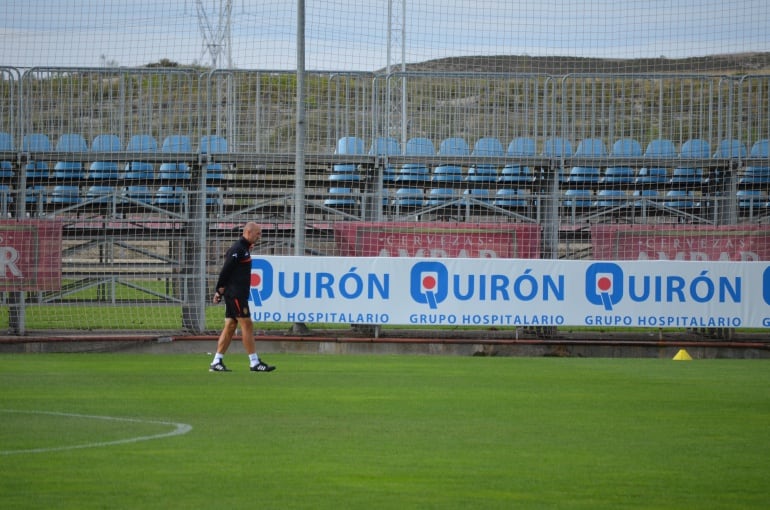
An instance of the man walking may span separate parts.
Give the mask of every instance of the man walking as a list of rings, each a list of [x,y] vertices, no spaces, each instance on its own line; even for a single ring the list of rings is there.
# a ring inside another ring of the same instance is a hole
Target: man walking
[[[237,327],[240,327],[243,345],[249,357],[250,371],[263,372],[270,372],[276,368],[260,360],[256,352],[252,319],[248,305],[251,280],[251,259],[250,250],[254,244],[261,236],[261,229],[255,222],[248,222],[243,229],[242,236],[226,251],[225,260],[218,278],[212,302],[217,305],[224,298],[226,310],[224,327],[218,339],[217,351],[209,369],[212,372],[230,372],[223,362],[223,357],[229,346]]]

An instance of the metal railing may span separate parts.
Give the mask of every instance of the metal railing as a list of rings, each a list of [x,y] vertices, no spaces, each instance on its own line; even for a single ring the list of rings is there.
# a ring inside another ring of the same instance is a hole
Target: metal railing
[[[632,75],[572,74],[563,76],[495,73],[360,73],[307,72],[305,209],[306,253],[335,254],[331,224],[338,221],[406,221],[523,222],[539,224],[543,231],[541,257],[589,257],[579,236],[565,236],[597,222],[706,225],[767,224],[770,220],[770,175],[750,176],[747,169],[770,167],[767,151],[750,152],[755,142],[770,139],[770,76]],[[242,222],[255,219],[266,227],[262,252],[290,254],[296,209],[294,193],[296,76],[289,72],[260,70],[202,72],[196,69],[160,69],[39,67],[23,71],[0,67],[0,134],[0,161],[5,162],[0,179],[0,213],[7,218],[44,218],[63,222],[65,250],[64,272],[79,283],[59,293],[3,297],[17,306],[63,303],[78,289],[98,287],[106,304],[116,301],[114,287],[126,277],[167,280],[165,290],[149,289],[150,300],[184,305],[181,329],[201,330],[206,294],[223,244],[235,237]],[[467,152],[441,153],[441,141],[457,137],[467,142]],[[637,180],[641,169],[665,168],[666,178],[657,182]],[[608,166],[633,169],[627,180],[609,181],[603,173]],[[676,207],[666,192],[691,191],[692,207]],[[674,168],[699,169],[696,180],[679,182],[673,179]],[[443,166],[460,167],[461,174],[452,180],[438,179],[434,169]],[[638,152],[612,152],[616,140],[636,140]],[[415,138],[429,140],[432,150],[410,153],[406,146]],[[687,140],[702,140],[708,151],[681,154]],[[673,155],[646,151],[657,140],[669,140]],[[470,178],[469,169],[485,166],[495,169],[489,178]],[[501,151],[473,149],[484,138],[498,140]],[[73,133],[83,138],[85,150],[59,143]],[[96,137],[114,134],[118,147],[94,145]],[[402,176],[405,165],[424,166],[426,174]],[[398,189],[418,189],[419,197],[400,201]],[[393,139],[394,151],[377,149],[377,138]],[[93,163],[112,163],[111,173],[96,173]],[[361,145],[352,151],[338,145],[343,137]],[[636,197],[634,191],[657,190],[657,197]],[[720,151],[724,140],[738,140],[727,153]],[[567,197],[574,190],[587,190],[589,198]],[[23,312],[10,327],[23,332]],[[523,170],[513,179],[504,168]],[[572,179],[573,168],[590,171]],[[135,172],[134,163],[150,169],[147,173]],[[624,193],[604,199],[606,189]],[[445,193],[441,200],[432,197],[434,189]],[[136,134],[149,138],[132,145]],[[517,149],[514,141],[532,141]]]

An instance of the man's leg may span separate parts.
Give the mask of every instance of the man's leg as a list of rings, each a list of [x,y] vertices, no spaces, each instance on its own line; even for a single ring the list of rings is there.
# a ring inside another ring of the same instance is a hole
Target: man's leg
[[[256,346],[254,337],[253,324],[251,317],[238,318],[238,322],[241,329],[242,341],[244,348],[249,356],[250,364],[250,369],[253,371],[268,372],[273,370],[276,368],[261,361],[260,360],[256,352]]]
[[[237,323],[235,319],[230,318],[226,318],[224,327],[218,339],[217,346],[217,353],[223,355],[226,353],[236,330]]]
[[[238,319],[238,324],[240,327],[243,345],[245,350],[248,355],[256,354],[256,346],[253,331],[253,323],[251,317],[242,317]]]
[[[210,371],[223,371],[225,372],[230,371],[225,366],[222,360],[224,355],[227,351],[231,342],[233,336],[236,330],[237,323],[235,319],[230,318],[226,318],[225,323],[217,343],[217,351],[210,366]]]

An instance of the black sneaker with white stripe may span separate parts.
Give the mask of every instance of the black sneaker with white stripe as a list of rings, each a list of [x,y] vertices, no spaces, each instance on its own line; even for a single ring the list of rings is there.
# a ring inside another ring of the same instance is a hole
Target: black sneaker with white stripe
[[[273,371],[277,367],[269,365],[261,361],[258,364],[251,367],[250,368],[251,371],[264,372],[269,372]]]
[[[226,367],[221,361],[218,361],[218,362],[211,364],[209,370],[211,372],[230,372],[231,370]]]

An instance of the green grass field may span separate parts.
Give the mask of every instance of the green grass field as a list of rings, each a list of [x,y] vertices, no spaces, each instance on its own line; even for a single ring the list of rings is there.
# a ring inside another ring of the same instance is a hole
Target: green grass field
[[[265,355],[279,369],[269,374],[249,373],[243,355],[230,355],[227,360],[234,373],[207,373],[208,355],[63,354],[3,355],[0,383],[0,503],[3,508],[139,509],[258,508],[356,509],[600,508],[770,508],[770,365],[758,360],[703,360],[508,358],[409,356]],[[184,434],[173,423],[190,425],[193,429]]]

